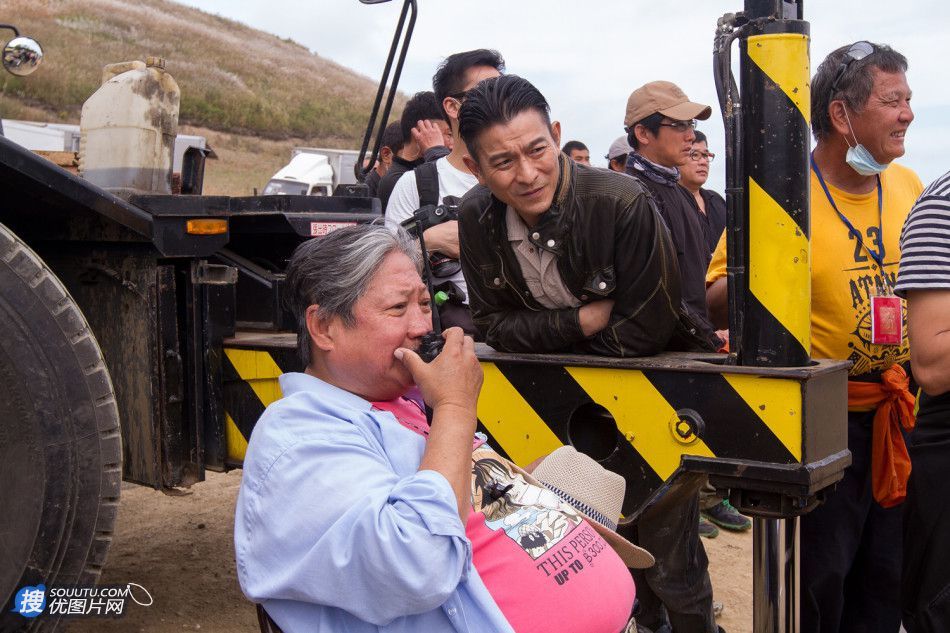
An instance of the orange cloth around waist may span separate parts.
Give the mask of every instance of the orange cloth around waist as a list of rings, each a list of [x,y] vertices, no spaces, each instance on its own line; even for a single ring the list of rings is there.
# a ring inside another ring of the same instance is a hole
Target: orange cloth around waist
[[[914,397],[909,391],[909,379],[902,366],[895,364],[883,372],[879,383],[848,381],[848,410],[876,410],[873,420],[872,439],[872,489],[875,500],[885,508],[896,506],[904,500],[911,464],[907,449],[900,429],[910,430],[915,426]]]

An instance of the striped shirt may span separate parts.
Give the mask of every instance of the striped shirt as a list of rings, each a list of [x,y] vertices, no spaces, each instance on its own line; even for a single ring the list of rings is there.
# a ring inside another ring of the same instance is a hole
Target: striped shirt
[[[897,283],[895,289],[897,295],[904,297],[907,290],[922,289],[950,289],[950,171],[939,178],[924,190],[909,214],[902,231],[901,240],[901,258]]]

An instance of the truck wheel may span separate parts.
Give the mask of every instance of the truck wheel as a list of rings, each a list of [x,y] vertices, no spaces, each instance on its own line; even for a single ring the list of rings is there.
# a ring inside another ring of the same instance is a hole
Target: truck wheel
[[[57,277],[32,250],[4,226],[0,224],[0,515],[0,606],[0,630],[52,631],[59,618],[48,613],[31,619],[12,611],[17,592],[24,586],[89,586],[97,581],[109,547],[116,516],[121,480],[121,441],[118,412],[111,381],[98,344],[80,310]]]

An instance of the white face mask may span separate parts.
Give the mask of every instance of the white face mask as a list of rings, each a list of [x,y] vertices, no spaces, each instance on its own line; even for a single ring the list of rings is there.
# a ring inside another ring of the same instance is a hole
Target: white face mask
[[[887,164],[879,164],[867,148],[858,142],[849,119],[846,106],[843,106],[845,115],[851,134],[856,144],[853,147],[845,135],[845,139],[849,146],[846,155],[846,163],[862,176],[873,176],[881,173],[886,169]]]

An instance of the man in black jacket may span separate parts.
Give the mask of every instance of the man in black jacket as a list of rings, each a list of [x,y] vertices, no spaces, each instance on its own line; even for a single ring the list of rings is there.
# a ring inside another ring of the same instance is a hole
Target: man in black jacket
[[[393,157],[391,166],[388,171],[382,178],[377,189],[384,213],[396,182],[406,171],[410,171],[424,162],[434,161],[448,154],[451,149],[451,131],[442,116],[440,107],[433,91],[424,91],[415,94],[407,103],[398,124],[402,142],[400,149]]]
[[[629,142],[634,151],[627,156],[626,171],[650,191],[670,232],[677,256],[683,298],[705,337],[718,340],[707,314],[705,296],[705,275],[711,256],[707,229],[693,195],[679,183],[681,167],[691,160],[697,119],[706,121],[712,113],[709,106],[691,102],[683,91],[671,82],[653,81],[635,90],[628,99],[624,122]],[[712,591],[707,569],[708,561],[698,535],[699,515],[699,486],[689,494],[684,493],[679,503],[670,504],[661,511],[656,506],[644,512],[631,537],[650,549],[667,569],[664,574],[653,570],[634,574],[639,588],[638,595],[641,610],[637,617],[638,622],[656,631],[668,624],[676,632],[712,633],[717,630],[712,613]]]
[[[685,339],[685,327],[680,324],[679,274],[671,241],[645,190],[633,178],[577,164],[559,152],[560,124],[550,122],[546,99],[526,80],[513,76],[486,80],[470,91],[460,113],[460,135],[470,150],[464,162],[481,183],[464,196],[460,208],[461,261],[468,287],[475,326],[486,342],[499,350],[537,352],[576,351],[624,357],[648,355],[664,350],[674,333]]]
[[[378,197],[378,191],[381,180],[392,168],[394,159],[402,149],[404,144],[399,122],[392,122],[384,129],[378,160],[366,176],[364,182],[367,186],[371,197]]]
[[[683,299],[708,334],[714,331],[707,315],[705,295],[705,276],[711,255],[699,210],[693,197],[679,182],[679,168],[689,161],[695,135],[696,120],[707,120],[712,112],[709,106],[690,102],[684,92],[674,84],[664,81],[653,81],[635,90],[628,99],[624,123],[630,144],[635,150],[628,155],[626,173],[635,177],[651,192],[673,238],[680,270]]]
[[[680,298],[680,274],[671,237],[640,180],[615,172],[579,165],[558,151],[560,126],[550,121],[547,101],[533,85],[516,75],[485,80],[469,91],[459,115],[459,132],[470,153],[464,161],[480,183],[461,199],[459,226],[462,264],[476,327],[489,344],[501,350],[517,352],[573,351],[622,357],[650,355],[671,347],[712,350],[699,339],[697,326],[690,321]],[[698,508],[694,492],[691,501],[668,496],[645,512],[634,527],[622,528],[649,550],[657,549],[657,565],[638,578],[638,595],[662,600],[676,633],[713,633],[717,630],[712,609],[712,592],[705,553],[697,538]]]
[[[680,167],[680,184],[691,193],[701,214],[700,219],[705,231],[707,242],[710,252],[715,251],[718,242],[723,233],[726,223],[726,202],[718,193],[704,187],[708,178],[711,165],[716,155],[709,151],[707,137],[703,132],[696,130],[689,161]]]

